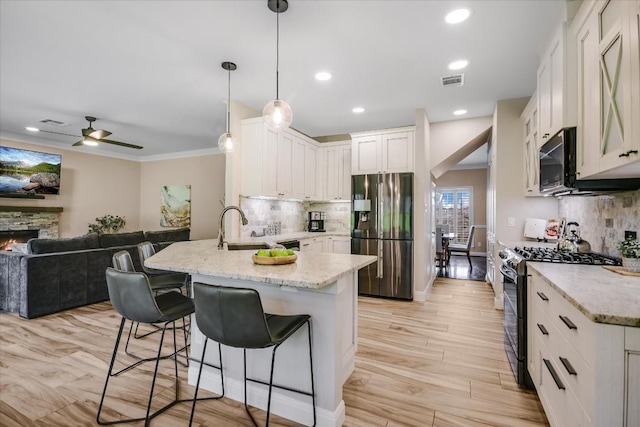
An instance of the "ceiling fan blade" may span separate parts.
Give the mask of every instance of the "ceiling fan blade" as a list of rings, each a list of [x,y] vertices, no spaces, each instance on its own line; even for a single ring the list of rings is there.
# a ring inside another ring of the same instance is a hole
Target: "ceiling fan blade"
[[[131,144],[118,141],[104,139],[97,141],[100,142],[107,143],[133,149],[143,149],[143,147],[138,145]]]
[[[82,138],[81,140],[78,141],[71,145],[74,146],[80,146],[84,145],[83,142]]]
[[[94,130],[87,135],[88,136],[95,139],[102,140],[102,139],[107,137],[113,133],[110,132],[105,130],[99,129],[95,130]]]
[[[39,130],[39,132],[54,134],[68,136],[78,137],[78,135],[76,134],[69,134],[58,132],[43,130]]]

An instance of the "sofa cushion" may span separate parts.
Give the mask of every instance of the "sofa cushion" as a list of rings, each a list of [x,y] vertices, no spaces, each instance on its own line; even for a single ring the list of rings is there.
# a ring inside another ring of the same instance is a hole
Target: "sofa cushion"
[[[99,234],[99,242],[101,248],[106,248],[119,246],[123,246],[136,245],[144,241],[144,233],[141,231],[136,231],[134,232],[125,233],[103,234]]]
[[[98,235],[94,233],[90,233],[88,234],[71,238],[49,239],[34,238],[28,240],[27,245],[28,254],[40,254],[64,252],[101,248]]]
[[[169,242],[188,241],[190,237],[190,228],[186,227],[184,228],[172,229],[166,230],[150,231],[144,232],[145,240],[154,243]]]

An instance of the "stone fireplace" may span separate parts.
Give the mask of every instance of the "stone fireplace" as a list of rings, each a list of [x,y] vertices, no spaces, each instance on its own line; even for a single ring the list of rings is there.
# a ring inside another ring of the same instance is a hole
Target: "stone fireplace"
[[[59,207],[13,206],[0,206],[0,231],[6,232],[25,231],[23,239],[28,234],[33,237],[46,238],[59,238],[59,216],[63,209]],[[4,236],[0,236],[0,243],[5,240]]]

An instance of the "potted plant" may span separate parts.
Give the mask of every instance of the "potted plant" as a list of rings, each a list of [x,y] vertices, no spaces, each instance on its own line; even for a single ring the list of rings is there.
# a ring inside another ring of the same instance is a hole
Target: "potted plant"
[[[100,234],[108,234],[115,233],[121,229],[126,225],[126,218],[115,215],[106,215],[102,217],[95,218],[96,223],[92,224],[88,224],[89,228],[89,232],[92,232]]]
[[[618,243],[617,246],[622,256],[622,260],[623,266],[626,270],[633,272],[640,272],[640,240],[636,239],[626,239]]]

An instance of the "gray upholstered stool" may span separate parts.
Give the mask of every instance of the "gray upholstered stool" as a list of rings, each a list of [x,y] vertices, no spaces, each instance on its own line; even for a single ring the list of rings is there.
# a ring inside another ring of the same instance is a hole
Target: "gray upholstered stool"
[[[266,427],[269,423],[272,387],[282,388],[294,392],[310,396],[312,401],[314,425],[316,424],[315,395],[314,388],[310,316],[305,314],[299,315],[278,315],[265,313],[258,292],[252,289],[224,287],[195,282],[193,285],[196,323],[206,338],[202,356],[203,361],[206,349],[206,343],[210,339],[224,345],[244,349],[244,399],[245,409],[255,426],[257,424],[247,405],[247,380],[269,386],[266,421]],[[273,384],[274,362],[277,348],[306,323],[308,328],[311,388],[310,392],[283,387]],[[269,383],[246,377],[246,350],[273,347],[271,361],[271,369]],[[199,369],[190,421],[192,425],[203,362]],[[220,363],[222,368],[222,357],[220,353]],[[224,387],[224,376],[222,380]]]
[[[178,368],[177,353],[183,349],[177,349],[175,321],[182,319],[194,312],[194,305],[192,300],[178,292],[172,291],[154,295],[147,276],[143,273],[121,271],[108,267],[106,273],[106,278],[110,300],[114,308],[122,317],[96,418],[98,424],[107,425],[130,422],[145,421],[145,426],[155,417],[180,401],[178,397]],[[148,400],[146,413],[144,417],[106,421],[100,419],[101,412],[110,378],[132,369],[144,362],[155,359],[155,367]],[[155,324],[162,324],[160,338],[156,357],[152,359],[143,359],[119,371],[114,373],[114,366],[124,326],[127,320],[133,322]],[[173,359],[175,374],[175,396],[173,400],[153,413],[150,412],[160,359]],[[168,330],[173,332],[173,351],[167,355],[162,355],[163,345],[165,334]]]

